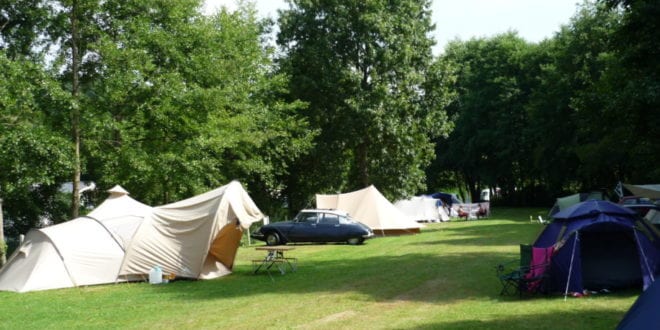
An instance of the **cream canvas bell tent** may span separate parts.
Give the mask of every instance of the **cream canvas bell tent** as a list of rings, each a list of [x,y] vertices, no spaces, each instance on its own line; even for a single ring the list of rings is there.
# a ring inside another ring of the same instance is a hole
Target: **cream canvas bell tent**
[[[41,229],[34,229],[27,233],[24,241],[17,249],[0,272],[0,290],[21,292],[43,290],[118,282],[117,276],[124,256],[125,247],[146,214],[151,213],[151,207],[132,199],[124,189],[117,186],[110,190],[110,196],[98,207],[87,216],[77,218],[67,222]]]
[[[342,194],[326,195],[316,194],[316,201],[317,208],[342,210],[349,213],[351,217],[363,223],[371,228],[375,234],[387,235],[413,233],[419,233],[423,225],[416,222],[405,215],[390,202],[377,190],[375,186],[372,185],[368,187],[357,191]]]
[[[24,242],[0,271],[0,290],[23,292],[110,283],[146,278],[152,268],[159,265],[165,273],[190,278],[213,278],[230,273],[243,230],[253,222],[262,219],[263,215],[239,183],[233,182],[225,186],[180,202],[152,208],[134,200],[120,187],[112,188],[110,197],[88,215],[58,225],[29,231]]]
[[[121,277],[148,274],[151,268],[158,266],[167,274],[173,274],[178,277],[207,279],[222,276],[231,272],[242,234],[254,222],[262,220],[264,216],[240,184],[236,180],[227,185],[206,193],[175,203],[155,208],[142,222],[126,251],[120,272]]]

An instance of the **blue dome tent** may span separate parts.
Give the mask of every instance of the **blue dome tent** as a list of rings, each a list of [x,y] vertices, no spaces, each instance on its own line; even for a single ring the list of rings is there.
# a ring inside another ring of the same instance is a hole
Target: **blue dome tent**
[[[660,236],[654,227],[633,212],[610,202],[598,200],[588,200],[574,205],[554,215],[554,220],[539,236],[533,246],[543,248],[554,247],[556,251],[552,258],[550,270],[551,288],[556,291],[582,293],[585,289],[592,290],[611,289],[640,286],[646,289],[654,280],[660,269]]]
[[[654,282],[647,290],[642,293],[624,316],[623,320],[617,325],[617,330],[629,330],[648,329],[656,327],[660,324],[660,313],[657,312],[657,308],[660,304],[660,282]]]

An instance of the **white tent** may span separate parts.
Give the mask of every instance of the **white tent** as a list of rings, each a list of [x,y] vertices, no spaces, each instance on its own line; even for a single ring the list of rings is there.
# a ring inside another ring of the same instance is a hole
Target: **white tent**
[[[423,225],[416,222],[410,219],[385,198],[373,185],[361,190],[342,194],[330,195],[316,195],[316,202],[317,208],[334,209],[342,210],[347,212],[355,219],[367,225],[377,234],[388,234],[419,233]]]
[[[411,219],[418,222],[431,222],[448,221],[449,217],[446,212],[437,199],[424,196],[417,196],[409,199],[401,200],[394,203],[394,206]]]
[[[0,272],[0,290],[23,292],[116,282],[123,257],[126,244],[131,238],[145,215],[151,211],[151,207],[133,200],[121,187],[117,186],[110,191],[112,195],[86,217],[80,217],[64,223],[45,228],[30,230],[23,243],[14,253]]]
[[[184,277],[201,278],[212,278],[230,273],[241,237],[242,230],[263,217],[259,210],[239,183],[233,182],[225,186],[201,195],[180,202],[153,208],[131,199],[123,189],[117,186],[111,190],[111,196],[87,216],[46,228],[33,230],[28,233],[24,242],[0,271],[0,290],[22,292],[118,282],[144,277],[156,265],[161,266],[166,273]]]

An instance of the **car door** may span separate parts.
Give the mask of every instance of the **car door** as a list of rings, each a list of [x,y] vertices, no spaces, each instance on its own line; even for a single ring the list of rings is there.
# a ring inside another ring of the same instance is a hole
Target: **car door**
[[[304,212],[306,213],[301,213],[293,220],[293,224],[290,231],[288,233],[288,237],[289,241],[294,242],[315,242],[318,235],[316,234],[317,230],[317,225],[319,214],[314,212]]]
[[[329,213],[323,213],[319,219],[317,229],[318,241],[327,242],[334,242],[343,240],[342,226],[340,224],[339,217],[337,214]]]

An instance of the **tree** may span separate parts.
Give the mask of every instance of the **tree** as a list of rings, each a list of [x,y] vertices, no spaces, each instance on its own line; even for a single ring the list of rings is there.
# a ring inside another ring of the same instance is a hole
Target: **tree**
[[[290,177],[288,195],[294,209],[306,206],[310,196],[318,192],[332,192],[355,189],[374,184],[389,198],[417,193],[425,188],[425,168],[433,157],[431,138],[443,134],[446,128],[442,109],[426,107],[423,88],[432,59],[431,48],[434,42],[429,35],[433,28],[430,17],[429,1],[411,0],[394,2],[379,0],[357,1],[326,1],[292,0],[289,9],[280,12],[278,42],[285,56],[281,60],[282,70],[291,76],[291,98],[306,101],[310,105],[302,112],[313,127],[320,132],[309,155],[296,163],[296,176]]]
[[[63,209],[56,197],[58,187],[72,168],[69,155],[68,143],[65,136],[51,130],[47,119],[42,110],[48,107],[56,107],[66,103],[67,95],[60,87],[58,82],[52,78],[37,65],[29,61],[21,60],[10,60],[0,50],[0,132],[0,176],[0,198],[4,198],[4,209],[7,215],[5,219],[8,225],[14,225],[5,232],[10,236],[25,232],[36,225],[41,217],[57,220],[63,219]]]
[[[523,133],[528,120],[524,105],[531,88],[530,84],[526,81],[524,59],[533,47],[514,33],[507,33],[488,39],[474,39],[467,41],[454,41],[448,45],[440,61],[451,67],[456,68],[456,84],[457,98],[449,105],[449,114],[456,124],[454,130],[446,141],[440,141],[437,149],[439,166],[457,171],[465,182],[473,200],[478,200],[481,188],[500,186],[505,196],[513,194],[516,189],[525,185],[528,178],[526,171],[529,143],[525,141]]]

